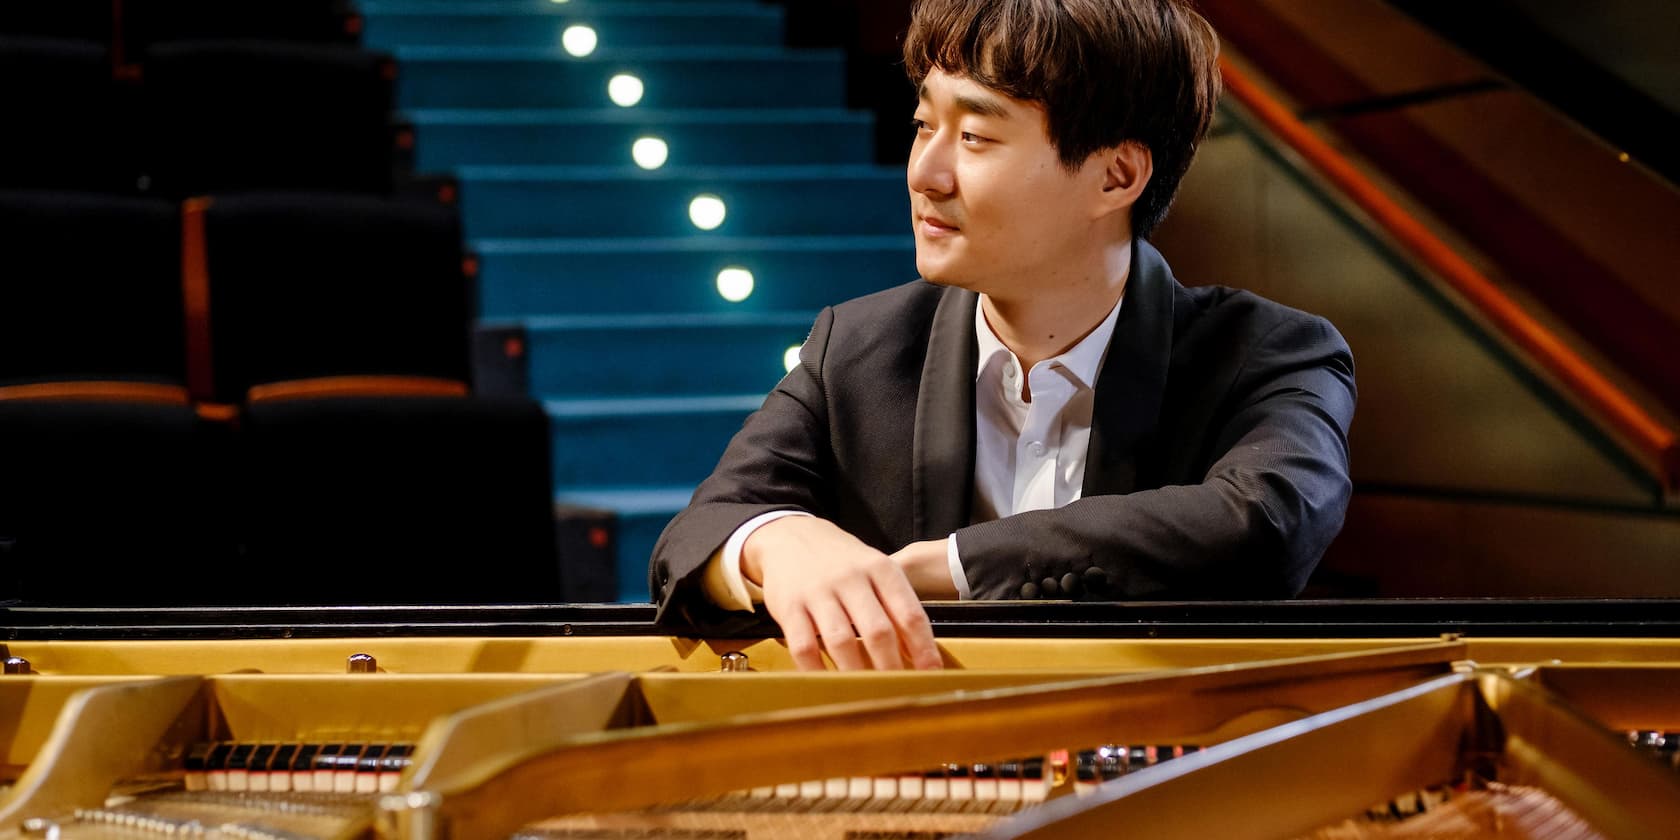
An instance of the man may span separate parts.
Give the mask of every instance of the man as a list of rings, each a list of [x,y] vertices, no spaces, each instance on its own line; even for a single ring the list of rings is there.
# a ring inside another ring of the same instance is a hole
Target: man
[[[1159,224],[1211,118],[1219,92],[1216,35],[1182,0],[920,0],[905,41],[906,68],[920,91],[907,174],[920,280],[822,311],[790,372],[732,440],[716,469],[662,535],[651,560],[660,624],[685,631],[732,632],[771,616],[801,668],[855,668],[938,667],[940,658],[919,599],[1100,597],[1113,599],[1282,597],[1295,595],[1341,525],[1350,493],[1346,440],[1355,400],[1351,354],[1326,321],[1231,288],[1181,286],[1145,237]]]

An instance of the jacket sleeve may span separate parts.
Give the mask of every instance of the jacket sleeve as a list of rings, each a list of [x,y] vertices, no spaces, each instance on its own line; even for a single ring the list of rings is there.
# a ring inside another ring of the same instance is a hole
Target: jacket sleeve
[[[833,469],[829,437],[828,406],[820,368],[833,322],[832,308],[821,311],[799,353],[799,362],[772,391],[731,440],[711,475],[698,486],[687,507],[667,525],[654,547],[650,563],[650,590],[658,606],[656,625],[678,632],[723,635],[755,632],[771,625],[766,614],[724,610],[711,602],[702,591],[705,565],[738,527],[760,514],[777,510],[797,510],[824,517],[831,503],[824,497]]]
[[[1296,596],[1342,524],[1352,490],[1348,464],[1348,435],[1356,399],[1351,353],[1342,337],[1322,318],[1298,317],[1279,323],[1254,344],[1233,383],[1213,433],[1215,456],[1199,483],[1081,499],[1059,509],[1031,511],[958,530],[958,547],[971,589],[977,598],[1065,597],[1136,598],[1269,598]]]

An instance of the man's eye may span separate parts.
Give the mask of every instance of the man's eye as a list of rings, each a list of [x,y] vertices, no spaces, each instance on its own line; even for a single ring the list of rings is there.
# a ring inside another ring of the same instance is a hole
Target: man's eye
[[[918,118],[912,118],[910,122],[912,127],[917,133],[927,129],[927,126],[926,122]]]
[[[970,132],[962,132],[961,137],[962,141],[968,143],[979,143],[986,142],[987,138],[985,138]]]

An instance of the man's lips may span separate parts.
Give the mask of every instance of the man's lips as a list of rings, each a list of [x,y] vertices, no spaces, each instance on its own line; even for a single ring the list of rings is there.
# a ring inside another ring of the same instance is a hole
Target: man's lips
[[[917,218],[924,233],[935,235],[954,233],[960,230],[958,226],[951,222],[937,216],[923,214]]]

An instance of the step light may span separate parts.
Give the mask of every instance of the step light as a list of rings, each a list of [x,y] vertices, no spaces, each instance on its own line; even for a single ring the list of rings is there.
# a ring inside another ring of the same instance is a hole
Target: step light
[[[608,96],[616,104],[622,107],[631,107],[640,102],[644,93],[644,86],[642,80],[631,74],[617,74],[610,79],[608,85]]]
[[[562,33],[561,39],[562,45],[567,52],[573,56],[580,57],[588,56],[596,49],[598,38],[596,31],[591,27],[584,25],[574,25],[566,28]]]
[[[650,170],[661,168],[667,160],[669,151],[666,142],[656,137],[641,137],[634,141],[631,151],[632,158],[636,164],[642,168]]]
[[[792,345],[784,353],[783,360],[784,366],[786,371],[791,372],[799,363],[799,354],[802,345]]]
[[[692,199],[689,206],[689,217],[694,225],[703,230],[714,230],[722,224],[726,216],[726,208],[722,199],[715,195],[709,194],[701,194]]]
[[[726,300],[732,303],[742,302],[752,294],[754,287],[754,278],[751,272],[745,268],[732,266],[723,269],[717,274],[716,283],[718,293]]]

